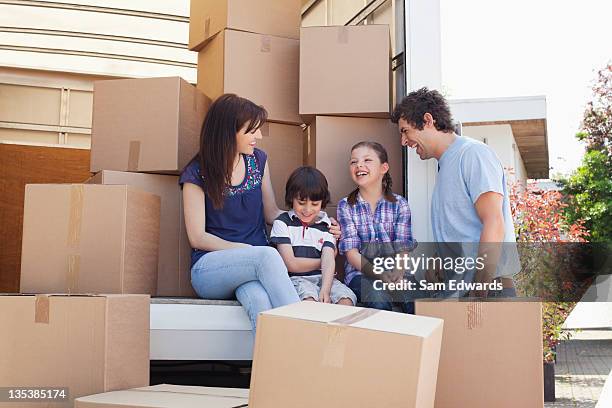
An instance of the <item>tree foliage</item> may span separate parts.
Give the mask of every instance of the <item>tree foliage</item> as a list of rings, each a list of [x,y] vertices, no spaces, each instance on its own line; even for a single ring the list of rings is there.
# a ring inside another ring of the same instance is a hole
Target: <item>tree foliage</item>
[[[585,111],[580,133],[575,137],[585,143],[586,151],[580,167],[568,177],[558,180],[563,188],[563,193],[567,196],[566,200],[567,206],[564,211],[569,221],[584,220],[585,226],[590,232],[592,242],[612,242],[612,62],[600,71],[593,87],[593,100],[588,103]]]
[[[588,234],[581,220],[570,221],[564,211],[569,205],[564,202],[562,194],[558,191],[540,189],[535,182],[528,182],[526,186],[517,182],[512,185],[510,199],[516,234],[519,245],[522,269],[520,274],[516,277],[517,290],[521,296],[531,296],[536,286],[540,288],[534,291],[542,294],[542,286],[550,285],[554,287],[555,282],[564,269],[558,253],[551,251],[554,247],[549,243],[576,242],[585,242]],[[562,331],[562,326],[568,316],[575,306],[575,302],[542,302],[542,319],[543,362],[554,362],[556,358],[556,347],[561,340],[566,340],[570,338],[570,332]],[[558,264],[557,268],[550,268],[550,260]],[[529,243],[534,245],[520,245],[520,243]],[[542,242],[542,246],[535,245]]]

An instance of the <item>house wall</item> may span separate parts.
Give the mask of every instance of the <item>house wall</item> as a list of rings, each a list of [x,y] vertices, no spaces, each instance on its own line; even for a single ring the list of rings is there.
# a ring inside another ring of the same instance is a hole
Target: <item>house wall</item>
[[[463,126],[463,135],[483,142],[490,146],[495,151],[506,171],[510,182],[517,180],[526,183],[526,171],[515,141],[510,124],[502,125],[470,126]]]

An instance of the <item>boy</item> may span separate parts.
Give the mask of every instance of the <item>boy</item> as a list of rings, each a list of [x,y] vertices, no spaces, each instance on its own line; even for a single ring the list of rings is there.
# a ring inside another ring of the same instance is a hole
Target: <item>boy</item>
[[[275,244],[288,269],[289,275],[301,300],[348,305],[352,306],[356,304],[355,294],[346,286],[334,278],[335,268],[335,239],[329,232],[330,220],[323,210],[329,202],[330,195],[326,178],[320,171],[312,167],[305,166],[297,169],[290,175],[286,185],[285,204],[293,210],[282,214],[274,221],[271,233],[271,243]]]

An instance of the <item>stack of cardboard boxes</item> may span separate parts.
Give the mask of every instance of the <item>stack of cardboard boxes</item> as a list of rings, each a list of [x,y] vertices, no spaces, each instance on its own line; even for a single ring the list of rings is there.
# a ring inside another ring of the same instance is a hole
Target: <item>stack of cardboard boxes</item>
[[[305,139],[298,110],[300,29],[301,1],[297,0],[277,1],[273,0],[250,1],[246,0],[226,0],[222,1],[191,1],[189,48],[198,52],[198,65],[197,88],[213,100],[225,93],[234,93],[265,107],[268,113],[268,121],[261,129],[263,137],[257,146],[267,153],[270,173],[277,203],[280,208],[284,208],[284,198],[285,182],[290,172],[304,163],[304,149]]]
[[[24,209],[24,232],[22,250],[21,291],[27,293],[139,293],[163,296],[194,296],[190,281],[190,247],[184,227],[180,188],[177,175],[197,152],[201,125],[209,103],[208,99],[194,87],[180,78],[154,78],[103,81],[95,82],[92,132],[91,171],[96,175],[83,185],[27,185]]]
[[[210,101],[200,91],[180,78],[155,78],[102,81],[95,83],[92,133],[91,172],[96,174],[84,184],[29,184],[25,188],[20,295],[0,296],[0,323],[7,334],[0,337],[0,385],[23,389],[27,387],[68,388],[65,399],[50,401],[69,408],[77,397],[149,385],[150,296],[194,296],[190,282],[190,248],[184,225],[178,174],[198,151],[200,129]],[[36,406],[37,400],[19,400],[27,406]]]
[[[180,78],[151,79],[102,81],[95,84],[91,169],[96,175],[85,184],[29,184],[25,190],[20,295],[0,296],[0,323],[7,330],[0,340],[0,385],[19,387],[68,387],[68,394],[62,406],[71,406],[74,398],[102,392],[149,386],[149,365],[150,295],[189,296],[193,294],[189,276],[189,247],[182,217],[181,195],[177,175],[197,151],[200,128],[209,103],[203,94]]]
[[[387,148],[394,192],[401,194],[403,181],[402,160],[397,126],[390,122],[389,117],[392,102],[390,58],[390,36],[389,27],[385,25],[302,27],[300,41],[300,88],[299,101],[300,113],[308,124],[307,163],[317,167],[327,176],[331,189],[331,205],[328,212],[334,216],[337,203],[355,188],[349,170],[350,150],[353,145],[361,141],[377,141]]]

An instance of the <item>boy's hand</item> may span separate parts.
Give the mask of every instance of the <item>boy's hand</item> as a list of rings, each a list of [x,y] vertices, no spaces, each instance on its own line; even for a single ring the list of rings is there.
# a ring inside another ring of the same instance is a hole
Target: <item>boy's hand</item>
[[[329,229],[329,232],[333,235],[337,242],[341,237],[341,230],[338,222],[332,217],[330,217],[331,225]]]
[[[319,301],[322,303],[331,303],[330,290],[330,289],[321,288],[319,296]]]

